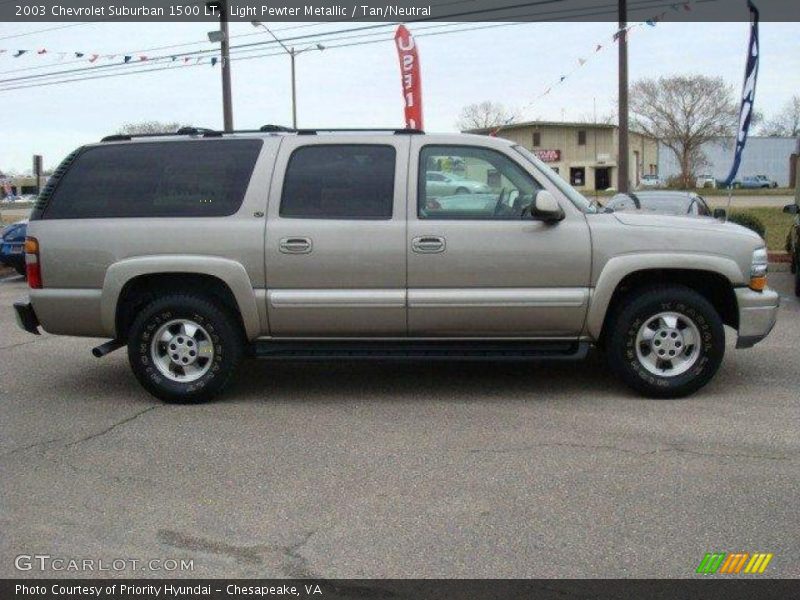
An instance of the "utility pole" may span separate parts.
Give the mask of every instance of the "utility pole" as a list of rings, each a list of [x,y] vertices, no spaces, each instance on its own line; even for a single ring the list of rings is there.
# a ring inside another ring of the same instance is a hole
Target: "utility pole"
[[[296,84],[295,63],[296,53],[294,47],[290,49],[291,75],[292,108],[292,128],[297,130],[297,114],[296,91]]]
[[[618,34],[619,70],[619,113],[618,118],[619,122],[618,167],[618,191],[624,193],[629,191],[629,138],[628,77],[627,26],[627,0],[619,0],[619,29]]]
[[[233,131],[233,126],[232,90],[231,81],[229,36],[228,21],[227,0],[213,0],[206,3],[206,7],[215,11],[220,20],[220,27],[219,31],[209,32],[208,37],[211,42],[219,42],[221,49],[221,64],[224,131],[229,132]]]

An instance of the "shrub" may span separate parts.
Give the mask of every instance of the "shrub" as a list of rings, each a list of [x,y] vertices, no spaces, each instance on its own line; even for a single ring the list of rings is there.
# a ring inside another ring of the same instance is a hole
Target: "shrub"
[[[731,213],[728,220],[748,228],[755,232],[765,239],[766,237],[766,230],[762,221],[756,216],[750,213],[744,212]]]

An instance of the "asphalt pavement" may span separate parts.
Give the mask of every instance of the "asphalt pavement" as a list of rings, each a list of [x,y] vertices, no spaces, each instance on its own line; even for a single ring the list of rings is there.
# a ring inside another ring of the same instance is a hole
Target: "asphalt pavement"
[[[770,552],[775,555],[764,576],[800,577],[798,491],[800,487],[800,304],[790,293],[791,275],[780,272],[770,280],[784,295],[778,323],[771,336],[752,350],[729,351],[714,382],[689,399],[658,401],[640,399],[608,375],[599,356],[575,364],[275,363],[249,361],[224,399],[200,406],[166,406],[151,398],[136,384],[123,350],[99,360],[89,355],[93,340],[27,334],[16,328],[10,304],[25,291],[18,277],[0,284],[0,577],[186,576],[197,577],[691,577],[706,551]],[[192,571],[166,572],[152,565],[107,572],[17,571],[15,558],[34,555],[101,561],[193,560]]]

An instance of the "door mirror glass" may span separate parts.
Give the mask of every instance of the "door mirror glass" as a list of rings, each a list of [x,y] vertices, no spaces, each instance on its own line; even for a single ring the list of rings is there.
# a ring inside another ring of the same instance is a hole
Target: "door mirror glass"
[[[720,220],[724,220],[727,218],[727,214],[725,209],[721,208],[717,208],[713,210],[713,217]]]
[[[541,190],[537,192],[531,208],[531,216],[533,219],[551,223],[557,222],[565,218],[565,214],[555,198],[551,193],[545,190]]]
[[[798,214],[800,211],[800,206],[799,208],[797,204],[788,204],[783,208],[783,212],[785,213],[792,214]]]

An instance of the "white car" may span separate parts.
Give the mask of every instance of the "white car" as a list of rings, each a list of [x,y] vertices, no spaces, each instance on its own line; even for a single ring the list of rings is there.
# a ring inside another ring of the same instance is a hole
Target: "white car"
[[[652,174],[644,174],[641,178],[640,183],[640,187],[647,188],[655,188],[662,187],[663,183],[661,179],[658,175]]]
[[[708,174],[704,174],[700,175],[696,178],[696,187],[700,189],[704,188],[708,188],[715,189],[717,186],[717,182],[716,178]]]

